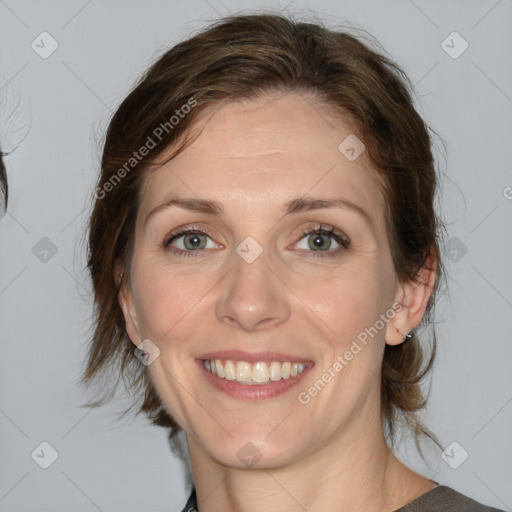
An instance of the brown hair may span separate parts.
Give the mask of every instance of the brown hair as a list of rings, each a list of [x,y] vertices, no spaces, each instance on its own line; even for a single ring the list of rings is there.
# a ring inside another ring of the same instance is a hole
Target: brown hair
[[[164,149],[176,147],[168,161],[190,143],[190,131],[204,109],[233,100],[250,99],[271,91],[309,93],[350,121],[366,147],[367,157],[380,178],[387,207],[387,227],[393,262],[398,278],[403,282],[417,279],[419,270],[427,265],[429,256],[434,262],[438,278],[442,274],[439,244],[440,223],[434,209],[437,180],[432,150],[431,131],[414,108],[410,83],[404,72],[382,53],[346,31],[328,29],[319,22],[312,23],[300,22],[275,14],[252,14],[223,18],[167,51],[147,70],[114,114],[107,129],[95,202],[89,225],[88,267],[92,277],[95,302],[94,332],[81,382],[88,385],[100,375],[109,375],[111,363],[117,363],[116,374],[143,398],[137,413],[145,413],[153,424],[168,427],[173,435],[181,429],[166,410],[152,384],[147,367],[135,357],[133,344],[128,338],[118,298],[119,289],[128,278],[140,189],[144,177]],[[430,358],[423,368],[425,354],[414,332],[411,339],[396,346],[386,345],[381,372],[381,400],[383,424],[394,446],[397,422],[402,420],[413,430],[417,448],[420,435],[424,434],[440,446],[436,437],[419,419],[417,414],[427,403],[419,384],[433,364],[436,344],[434,335]],[[428,324],[439,284],[437,280],[422,323]],[[155,146],[150,151],[151,158],[139,158],[138,149],[150,146],[150,139]],[[94,408],[112,397],[115,390],[111,389],[100,399],[88,404]],[[116,261],[124,268],[121,284],[114,279]]]

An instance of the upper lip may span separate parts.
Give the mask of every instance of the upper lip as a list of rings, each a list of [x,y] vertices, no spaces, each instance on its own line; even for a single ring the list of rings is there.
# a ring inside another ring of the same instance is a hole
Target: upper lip
[[[309,364],[313,362],[309,359],[289,354],[279,353],[274,351],[256,352],[249,352],[238,350],[222,350],[220,351],[216,351],[205,353],[199,356],[198,359],[205,360],[213,360],[217,359],[222,360],[232,360],[249,362],[253,363],[257,362],[272,361],[286,361]]]

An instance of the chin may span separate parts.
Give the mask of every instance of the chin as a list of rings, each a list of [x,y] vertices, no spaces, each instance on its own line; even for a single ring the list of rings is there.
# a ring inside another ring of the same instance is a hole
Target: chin
[[[245,433],[232,437],[225,433],[222,439],[208,439],[201,443],[207,452],[219,463],[225,466],[242,469],[272,469],[288,465],[302,455],[309,444],[306,439],[301,440],[296,438],[288,433],[278,435],[274,432],[269,435],[272,429],[267,429],[263,432],[251,432],[248,428]]]

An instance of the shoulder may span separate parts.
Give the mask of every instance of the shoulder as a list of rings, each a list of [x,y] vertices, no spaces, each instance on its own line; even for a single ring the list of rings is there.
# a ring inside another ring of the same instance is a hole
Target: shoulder
[[[397,512],[505,512],[505,511],[487,506],[478,502],[467,496],[462,494],[455,490],[447,486],[439,485],[401,508]]]

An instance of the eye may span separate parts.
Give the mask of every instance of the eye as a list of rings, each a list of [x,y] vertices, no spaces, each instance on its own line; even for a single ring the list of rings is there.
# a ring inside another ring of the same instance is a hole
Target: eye
[[[350,241],[347,236],[330,226],[321,225],[311,229],[307,229],[301,233],[300,241],[297,244],[297,248],[302,251],[312,253],[310,256],[319,257],[324,257],[335,256],[349,246]],[[204,230],[192,227],[166,236],[162,243],[162,248],[182,257],[198,257],[203,250],[220,248],[222,245],[216,244]]]
[[[175,254],[186,257],[195,257],[198,255],[191,253],[196,253],[202,250],[218,248],[218,245],[212,241],[209,235],[205,231],[195,228],[189,228],[176,233],[172,233],[166,237],[162,244],[163,248],[169,250]]]
[[[305,230],[302,234],[301,239],[297,245],[300,250],[316,253],[311,256],[332,256],[336,255],[341,251],[349,247],[350,241],[347,236],[330,226],[322,225],[313,229]]]

